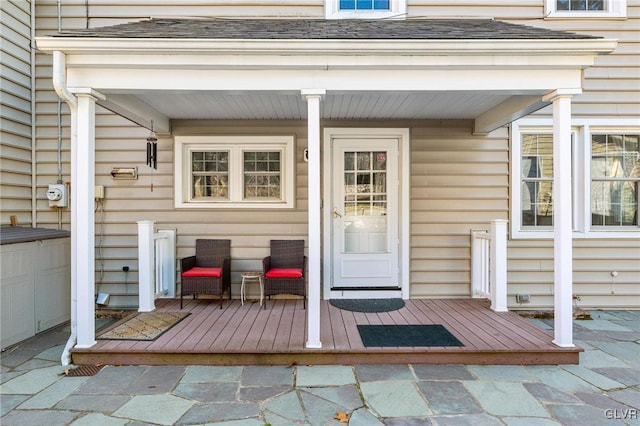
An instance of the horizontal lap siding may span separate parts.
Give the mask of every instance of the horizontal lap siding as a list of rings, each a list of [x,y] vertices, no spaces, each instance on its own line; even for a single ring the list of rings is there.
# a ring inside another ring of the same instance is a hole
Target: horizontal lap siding
[[[473,137],[468,122],[462,121],[439,125],[434,122],[435,127],[413,128],[411,135],[411,263],[410,269],[411,297],[418,298],[459,296],[467,298],[470,294],[470,230],[475,229],[487,229],[489,222],[494,219],[506,219],[508,214],[508,142],[506,129],[501,129],[486,137]]]
[[[573,248],[573,293],[580,298],[574,302],[577,307],[590,308],[620,308],[640,306],[640,245],[637,240],[591,239],[574,239]],[[536,241],[526,240],[513,240],[509,242],[508,277],[508,300],[512,308],[535,309],[548,309],[553,307],[553,244],[551,240]],[[516,294],[527,294],[531,295],[529,304],[518,305],[514,302]],[[619,274],[615,277],[610,274],[614,271]]]
[[[120,304],[136,304],[137,287],[137,219],[156,219],[158,227],[178,228],[178,258],[192,253],[196,237],[232,238],[234,294],[239,295],[239,271],[259,268],[259,259],[268,252],[268,240],[275,237],[307,238],[307,166],[302,161],[302,150],[306,145],[306,122],[226,122],[220,123],[180,122],[181,130],[199,132],[269,134],[296,133],[297,163],[296,208],[292,211],[246,211],[176,210],[173,206],[173,141],[160,136],[158,170],[153,172],[145,164],[145,140],[149,131],[98,107],[96,137],[96,184],[105,185],[104,209],[96,212],[96,243],[101,245],[96,268],[101,270],[99,291],[122,294]],[[470,276],[470,229],[487,229],[489,220],[508,217],[508,133],[503,128],[486,137],[472,137],[470,122],[420,123],[374,123],[378,127],[411,127],[411,234],[410,273],[412,298],[468,296]],[[443,1],[409,0],[408,12],[411,17],[487,17],[547,28],[563,29],[621,39],[615,53],[597,58],[595,66],[585,71],[585,92],[574,99],[573,115],[585,117],[638,117],[640,88],[637,68],[640,61],[638,33],[639,0],[629,0],[628,20],[543,20],[543,0]],[[323,0],[303,0],[274,2],[233,0],[226,2],[195,0],[180,2],[165,0],[96,1],[74,0],[62,2],[63,30],[102,26],[154,17],[324,17]],[[581,296],[578,306],[620,307],[639,304],[640,270],[637,240],[575,240],[574,245],[575,293]],[[57,180],[57,96],[51,86],[51,55],[37,54],[36,79],[37,148],[36,193],[39,226],[57,227],[58,214],[49,208],[44,197],[46,185]],[[553,306],[553,250],[551,241],[509,240],[509,306],[516,307],[514,294],[531,293],[531,303],[526,308]],[[57,0],[41,0],[36,5],[37,35],[53,34],[57,28]],[[69,108],[62,104],[63,179],[69,182]],[[138,166],[140,177],[135,181],[114,181],[109,174],[112,166]],[[2,174],[2,182],[17,181],[15,188],[30,187],[29,168],[22,173]],[[24,122],[12,124],[11,141],[31,141],[24,134]],[[21,62],[12,73],[14,83],[25,80]],[[65,208],[62,217],[63,228],[69,229],[70,212]],[[24,164],[25,153],[12,153]],[[124,265],[132,267],[128,275],[121,271]],[[614,281],[610,274],[612,270],[620,272]],[[550,114],[548,107],[539,113]]]
[[[618,40],[618,45],[613,53],[595,58],[595,64],[584,71],[583,93],[572,98],[572,114],[575,119],[586,118],[602,119],[613,118],[631,118],[640,123],[640,0],[628,0],[627,19],[550,19],[544,20],[537,18],[514,22],[554,29],[599,36]],[[577,307],[592,308],[623,308],[640,306],[640,236],[636,239],[574,239],[573,262],[574,293],[580,298],[574,302]],[[509,240],[508,279],[508,303],[513,308],[533,309],[538,308],[549,309],[553,307],[553,242],[549,240],[538,241],[526,240]],[[531,294],[530,304],[518,305],[515,301],[515,294]],[[551,111],[550,106],[540,111],[535,115],[551,117]],[[613,271],[619,272],[616,278],[610,275]]]
[[[31,1],[0,1],[0,3],[0,40],[0,54],[2,58],[2,67],[0,67],[0,163],[0,225],[10,225],[10,217],[15,215],[20,225],[31,226],[32,161],[31,142],[32,135],[31,78],[31,53],[30,49],[31,27]]]

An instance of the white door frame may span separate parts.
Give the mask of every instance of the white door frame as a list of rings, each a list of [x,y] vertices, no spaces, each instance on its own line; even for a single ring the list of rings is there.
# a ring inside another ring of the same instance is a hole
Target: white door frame
[[[322,212],[323,222],[323,299],[340,298],[401,297],[406,300],[410,295],[409,264],[410,230],[410,143],[408,128],[325,128],[323,135],[323,198],[325,207]],[[398,138],[398,174],[400,187],[399,200],[399,275],[400,290],[377,290],[331,291],[331,284],[333,275],[332,266],[333,251],[332,244],[332,212],[329,207],[333,196],[332,174],[333,140],[337,138]]]

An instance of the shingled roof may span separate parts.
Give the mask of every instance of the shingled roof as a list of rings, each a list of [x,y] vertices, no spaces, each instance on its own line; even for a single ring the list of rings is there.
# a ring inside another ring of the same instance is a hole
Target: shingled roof
[[[300,39],[391,40],[404,39],[421,40],[477,40],[520,39],[524,40],[547,39],[596,39],[600,37],[552,30],[485,19],[417,20],[328,20],[226,19],[153,19],[97,28],[59,32],[56,36],[63,37],[114,38],[193,39]]]

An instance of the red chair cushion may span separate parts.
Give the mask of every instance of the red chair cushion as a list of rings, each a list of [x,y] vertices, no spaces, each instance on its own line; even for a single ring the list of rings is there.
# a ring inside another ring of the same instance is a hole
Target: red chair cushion
[[[303,275],[303,270],[300,268],[273,268],[266,272],[265,277],[268,278],[301,278]]]
[[[188,270],[182,273],[182,277],[212,277],[217,278],[221,277],[222,272],[221,268],[196,267]]]

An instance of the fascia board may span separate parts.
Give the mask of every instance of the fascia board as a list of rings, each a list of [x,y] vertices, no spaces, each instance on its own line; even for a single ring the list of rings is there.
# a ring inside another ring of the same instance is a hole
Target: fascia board
[[[190,53],[179,55],[164,55],[157,53],[135,55],[118,53],[110,55],[87,53],[80,53],[68,55],[66,63],[68,68],[110,68],[123,67],[145,69],[315,69],[319,70],[332,69],[356,69],[360,70],[375,69],[454,69],[466,70],[481,69],[583,69],[593,65],[596,56],[584,54],[580,55],[495,55],[485,54],[448,56],[440,55],[366,55],[298,55],[294,57],[287,55],[234,55],[230,54],[214,55],[202,55]]]
[[[147,54],[154,53],[183,55],[188,53],[209,54],[248,54],[267,55],[271,54],[302,55],[324,55],[328,54],[341,55],[470,55],[480,54],[497,55],[547,55],[551,54],[564,55],[594,55],[610,53],[615,49],[618,41],[611,39],[511,40],[314,40],[208,39],[170,39],[126,38],[36,37],[36,42],[39,50],[48,52],[61,51],[69,55],[80,53],[126,54]]]

